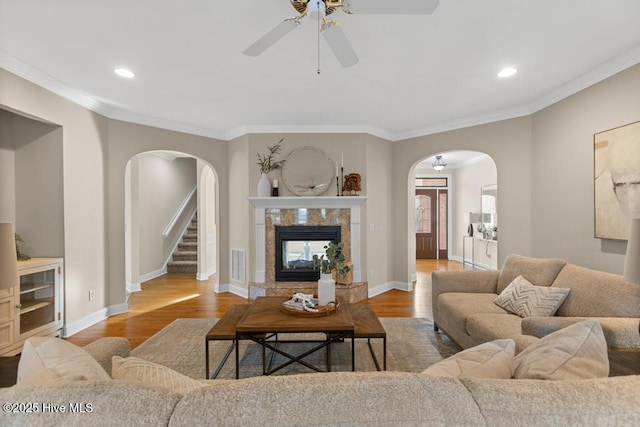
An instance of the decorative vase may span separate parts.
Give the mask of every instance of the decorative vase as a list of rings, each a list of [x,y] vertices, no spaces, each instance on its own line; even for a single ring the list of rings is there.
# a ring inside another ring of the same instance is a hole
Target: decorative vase
[[[260,197],[269,197],[271,194],[271,187],[272,189],[271,183],[268,176],[266,174],[262,174],[260,179],[258,183],[257,192],[257,196]]]
[[[318,305],[322,306],[326,306],[330,302],[335,302],[335,282],[332,277],[330,273],[327,274],[321,273],[320,278],[318,281]]]

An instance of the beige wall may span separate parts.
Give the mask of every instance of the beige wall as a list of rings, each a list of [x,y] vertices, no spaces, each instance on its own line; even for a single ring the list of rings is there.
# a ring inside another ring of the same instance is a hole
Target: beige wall
[[[63,170],[63,152],[62,129],[58,126],[50,125],[14,114],[13,123],[13,136],[15,147],[15,196],[16,232],[20,234],[24,242],[21,247],[22,251],[32,257],[62,257],[64,253]]]
[[[0,70],[0,105],[16,112],[62,126],[63,130],[63,175],[64,189],[65,291],[66,323],[74,322],[108,307],[108,278],[109,274],[107,252],[105,180],[105,163],[107,119],[3,70]],[[95,290],[95,298],[89,302],[88,293],[90,289]],[[118,302],[125,302],[124,297]]]
[[[230,249],[245,250],[245,278],[253,281],[253,277],[248,275],[250,271],[255,271],[255,266],[252,261],[255,256],[255,243],[253,247],[249,237],[254,233],[253,226],[253,219],[250,215],[250,207],[247,197],[255,194],[256,189],[251,190],[249,184],[249,164],[254,161],[249,152],[249,136],[246,135],[233,140],[228,143],[228,155],[229,173],[228,178],[229,196],[228,209],[230,213],[228,222],[220,222],[218,229],[220,233],[229,233],[229,245],[219,249],[226,251],[230,258]],[[232,286],[239,288],[240,292],[248,292],[246,284],[235,282],[230,279],[228,283]],[[253,187],[257,188],[257,182]]]
[[[13,138],[12,113],[0,109],[0,222],[15,222],[15,150]]]
[[[124,222],[125,168],[128,161],[138,154],[157,150],[178,151],[203,160],[211,165],[217,177],[226,177],[228,173],[227,162],[227,143],[223,141],[114,120],[109,120],[108,127],[109,134],[107,195],[109,202],[108,208],[109,264],[110,269],[109,286],[109,296],[111,301],[125,301],[125,296]],[[228,252],[221,250],[219,254],[220,258],[220,266],[218,280],[222,283],[228,283]],[[228,190],[223,184],[218,186],[219,203],[226,205]],[[220,232],[219,240],[221,249],[228,247],[229,234]],[[220,223],[224,224],[228,222],[228,211],[220,209]]]
[[[533,177],[532,194],[532,255],[559,257],[584,266],[617,273],[622,272],[627,242],[596,239],[594,235],[594,213],[593,138],[596,133],[640,120],[640,66],[639,64],[532,115],[533,142],[532,173]]]
[[[438,153],[455,150],[479,151],[488,154],[496,162],[498,190],[498,215],[500,223],[499,255],[498,266],[502,265],[505,255],[510,253],[531,254],[531,200],[530,196],[531,180],[531,117],[524,117],[420,137],[394,143],[393,148],[393,187],[395,214],[393,247],[395,255],[394,262],[394,279],[403,283],[410,282],[415,272],[415,240],[412,228],[413,220],[413,186],[414,168],[420,160]]]
[[[367,201],[363,208],[362,226],[361,227],[363,247],[362,258],[363,262],[362,269],[364,279],[368,281],[369,289],[374,289],[385,285],[394,286],[393,267],[394,255],[390,244],[393,240],[394,206],[390,201],[393,197],[393,190],[392,181],[393,175],[389,161],[392,157],[393,143],[368,135],[365,154],[367,162],[365,172],[362,177],[367,189]]]

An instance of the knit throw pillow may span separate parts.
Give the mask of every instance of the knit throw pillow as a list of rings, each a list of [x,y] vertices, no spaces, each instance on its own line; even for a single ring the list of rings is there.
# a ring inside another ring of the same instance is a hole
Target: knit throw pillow
[[[193,379],[164,366],[135,357],[122,358],[118,356],[113,356],[112,363],[112,373],[113,379],[125,380],[153,386],[158,386],[178,393],[185,394],[207,385],[202,382]]]
[[[442,377],[468,377],[483,378],[508,379],[512,378],[514,367],[515,341],[512,339],[500,339],[478,345],[460,352],[431,366],[422,372],[423,375]]]
[[[506,310],[523,318],[533,316],[553,316],[559,307],[564,301],[570,292],[570,288],[563,288],[540,286],[536,286],[532,284],[522,276],[520,275],[507,286],[494,301],[495,304]]]

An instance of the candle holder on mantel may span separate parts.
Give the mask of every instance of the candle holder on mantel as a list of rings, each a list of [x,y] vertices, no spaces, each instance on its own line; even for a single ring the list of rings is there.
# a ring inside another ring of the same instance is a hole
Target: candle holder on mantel
[[[356,173],[352,173],[344,176],[344,183],[342,189],[342,194],[343,196],[345,191],[351,196],[358,196],[361,189],[361,178],[360,174]]]

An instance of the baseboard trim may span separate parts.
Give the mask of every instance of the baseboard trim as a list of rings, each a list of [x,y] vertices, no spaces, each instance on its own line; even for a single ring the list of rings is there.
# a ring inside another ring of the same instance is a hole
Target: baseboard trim
[[[86,316],[79,320],[69,324],[64,325],[62,331],[62,336],[65,338],[69,337],[81,331],[102,321],[111,316],[128,312],[128,303],[123,303],[101,309],[93,313]]]
[[[415,289],[414,288],[413,282],[406,283],[404,282],[394,281],[392,282],[393,286],[393,289],[396,289],[401,290],[407,292],[411,292]]]
[[[196,280],[200,281],[204,281],[208,280],[210,276],[205,273],[197,273],[196,278]]]
[[[235,295],[248,299],[249,297],[248,289],[246,287],[239,284],[230,284],[232,283],[222,284],[219,283],[214,286],[214,293],[222,293],[229,292]]]
[[[126,286],[126,291],[130,293],[136,292],[140,292],[141,290],[141,283],[127,283]]]
[[[369,287],[368,292],[368,297],[370,298],[384,293],[392,289],[396,289],[404,291],[409,292],[413,291],[413,283],[405,283],[397,281],[385,282],[387,283],[380,284],[374,287]]]
[[[161,276],[167,274],[167,268],[166,263],[163,268],[144,274],[140,276],[140,283],[142,283],[153,279]]]

